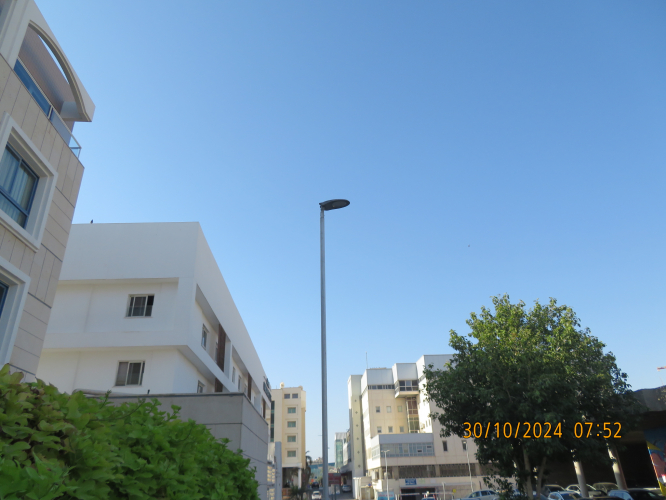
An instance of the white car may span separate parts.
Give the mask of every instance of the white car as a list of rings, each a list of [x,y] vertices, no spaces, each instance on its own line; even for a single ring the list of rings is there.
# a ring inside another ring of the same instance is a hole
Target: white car
[[[492,490],[480,490],[474,492],[463,500],[498,500],[499,495],[496,491]]]
[[[313,491],[311,499],[314,500],[320,500],[322,499],[322,495],[320,491]]]
[[[600,491],[588,484],[587,483],[588,493],[588,497],[603,496],[606,494],[602,491]],[[570,491],[574,491],[582,495],[580,488],[578,484],[572,484],[568,486],[567,485],[566,490]]]

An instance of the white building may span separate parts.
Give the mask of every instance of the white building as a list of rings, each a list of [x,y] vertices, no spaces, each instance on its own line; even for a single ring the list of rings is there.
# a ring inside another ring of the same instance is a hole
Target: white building
[[[244,392],[265,420],[270,406],[270,388],[255,348],[198,223],[149,223],[145,224],[85,224],[73,226],[37,375],[65,392],[81,389],[119,392],[126,394]]]
[[[81,148],[71,133],[75,122],[92,122],[95,106],[53,33],[33,0],[0,0],[0,366],[9,363],[12,370],[24,372],[28,381],[34,380],[49,319],[84,169],[78,158]]]
[[[441,425],[429,415],[440,410],[427,400],[423,390],[425,385],[424,368],[431,365],[442,370],[452,355],[424,355],[415,363],[399,363],[390,368],[367,369],[362,375],[351,375],[348,381],[349,428],[341,472],[348,483],[353,481],[355,498],[361,498],[359,488],[369,484],[376,492],[392,490],[397,498],[399,494],[407,498],[418,498],[427,491],[441,496],[445,487],[447,494],[459,498],[484,487],[482,468],[475,459],[476,447],[473,441],[454,436],[444,438],[440,437]]]

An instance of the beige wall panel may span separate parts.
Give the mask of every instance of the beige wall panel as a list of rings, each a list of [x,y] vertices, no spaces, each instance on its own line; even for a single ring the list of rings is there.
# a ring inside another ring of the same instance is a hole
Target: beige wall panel
[[[77,168],[80,164],[77,158],[72,155],[72,158],[68,167],[65,180],[62,187],[62,191],[64,196],[71,202],[72,202],[71,196],[74,180],[76,174]]]
[[[71,161],[74,156],[71,151],[68,147],[63,147],[61,155],[59,162],[57,166],[58,176],[56,187],[61,190],[64,183],[68,168]]]
[[[10,360],[10,364],[20,367],[24,370],[34,375],[36,372],[39,360],[39,356],[31,353],[19,347],[15,346],[12,352]]]
[[[4,226],[3,227],[0,223],[0,248],[2,243],[2,242],[7,231]]]
[[[68,234],[71,228],[72,220],[55,202],[52,202],[50,207],[49,216],[53,218],[58,225]]]
[[[29,288],[29,294],[36,295],[38,283],[41,272],[43,265],[47,252],[46,248],[42,245],[35,256],[32,267],[30,275],[31,280]]]
[[[74,207],[64,196],[60,190],[56,189],[54,192],[53,203],[57,205],[59,209],[63,211],[67,217],[71,220],[73,219]]]
[[[31,136],[35,128],[39,114],[43,114],[41,110],[33,99],[31,98],[29,102],[27,110],[21,127],[26,134],[26,135]]]
[[[12,71],[10,67],[3,58],[0,58],[0,92],[5,86]]]
[[[53,147],[56,136],[60,137],[59,136],[55,129],[52,125],[49,125],[46,130],[46,133],[41,147],[41,151],[44,156],[48,158]]]
[[[65,144],[58,134],[56,135],[52,149],[48,157],[49,163],[57,169],[57,165],[59,164],[60,157],[65,146]]]
[[[46,304],[51,305],[53,304],[56,291],[59,279],[62,263],[59,259],[55,259],[48,285],[45,300]]]
[[[69,198],[72,203],[75,204],[77,200],[81,184],[84,169],[83,165],[79,164],[74,179],[71,193]]]
[[[0,246],[0,255],[4,258],[9,261],[11,257],[14,245],[17,240],[9,231],[7,231]]]
[[[0,117],[4,112],[11,113],[17,98],[19,90],[22,86],[22,84],[16,75],[12,72],[8,80],[0,99]]]
[[[53,217],[49,214],[46,225],[46,230],[54,236],[56,240],[64,246],[66,246],[68,238],[68,232],[61,226],[57,223]]]
[[[19,268],[23,272],[27,275],[30,275],[31,270],[33,261],[36,253],[30,248],[26,247],[21,264]]]
[[[40,339],[43,340],[45,336],[47,328],[47,323],[42,322],[37,318],[31,314],[24,310],[24,312],[22,316],[18,327]],[[41,351],[41,345],[38,352],[30,351],[34,354],[39,355]]]
[[[29,104],[32,98],[24,86],[21,86],[16,100],[12,110],[11,115],[18,124],[22,124],[24,120]]]
[[[11,258],[9,259],[11,264],[18,268],[20,268],[23,258],[24,253],[27,246],[19,240],[17,240],[14,245]]]
[[[42,240],[42,245],[55,255],[58,259],[64,259],[65,247],[50,233],[48,229],[45,229]]]
[[[26,300],[24,311],[25,311],[38,319],[47,325],[50,317],[51,308],[42,302],[37,299],[32,295],[28,294]]]
[[[46,131],[47,126],[51,126],[45,114],[40,112],[37,119],[37,123],[33,132],[31,136],[32,141],[41,152],[41,147],[45,137]]]
[[[51,252],[47,252],[45,257],[43,266],[40,274],[37,289],[35,296],[41,300],[45,302],[48,285],[50,278],[53,265],[55,260],[55,256]]]
[[[38,355],[41,354],[43,343],[43,339],[41,339],[27,331],[19,327],[14,345],[19,348],[30,353]]]

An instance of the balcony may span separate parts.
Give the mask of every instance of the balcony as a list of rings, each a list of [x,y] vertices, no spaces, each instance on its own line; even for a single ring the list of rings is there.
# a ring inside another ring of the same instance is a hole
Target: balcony
[[[21,61],[18,58],[14,69],[19,78],[38,105],[45,114],[65,143],[76,157],[80,156],[81,147],[72,134],[69,128],[62,119]]]

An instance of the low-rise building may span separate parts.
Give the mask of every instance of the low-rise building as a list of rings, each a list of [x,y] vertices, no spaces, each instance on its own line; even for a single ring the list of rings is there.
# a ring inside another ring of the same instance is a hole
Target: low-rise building
[[[269,455],[274,455],[275,451],[274,442],[282,442],[282,478],[283,486],[290,485],[298,485],[300,488],[303,480],[303,472],[306,466],[306,438],[305,432],[306,392],[302,386],[294,387],[285,387],[282,382],[279,389],[273,389],[270,420],[270,436]]]

